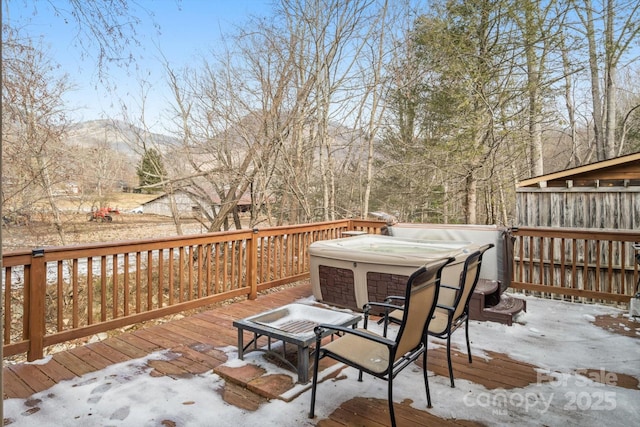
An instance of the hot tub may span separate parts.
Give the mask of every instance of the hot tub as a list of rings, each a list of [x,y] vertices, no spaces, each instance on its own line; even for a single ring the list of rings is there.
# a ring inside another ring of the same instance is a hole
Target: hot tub
[[[376,235],[364,235],[332,240],[314,242],[309,246],[311,282],[314,296],[317,300],[337,306],[359,310],[369,301],[382,302],[389,295],[404,295],[407,278],[418,268],[433,261],[447,257],[456,257],[455,261],[443,269],[443,275],[451,276],[453,281],[459,272],[462,263],[479,245],[466,241],[442,241],[418,240]],[[455,273],[448,275],[447,270]]]

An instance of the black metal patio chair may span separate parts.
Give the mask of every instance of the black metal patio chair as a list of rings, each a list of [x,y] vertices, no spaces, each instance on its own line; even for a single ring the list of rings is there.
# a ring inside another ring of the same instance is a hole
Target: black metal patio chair
[[[495,245],[490,243],[481,247],[475,252],[468,256],[464,262],[448,267],[442,274],[442,281],[436,308],[434,312],[434,317],[429,324],[428,335],[447,340],[447,359],[450,382],[451,388],[455,387],[451,356],[451,336],[459,327],[464,326],[465,330],[468,357],[469,363],[472,363],[469,334],[469,303],[479,278],[483,254]],[[404,306],[393,310],[386,310],[379,322],[384,324],[383,335],[386,336],[389,323],[401,324],[404,314]],[[384,301],[392,306],[394,302],[404,300],[402,296],[390,296]]]
[[[433,316],[439,290],[442,268],[454,259],[448,258],[430,264],[415,271],[408,280],[404,298],[405,313],[397,334],[394,339],[382,336],[367,329],[370,304],[364,306],[364,323],[363,328],[354,329],[337,327],[332,325],[319,325],[316,329],[316,347],[309,418],[314,418],[319,362],[323,357],[329,357],[359,370],[358,381],[362,381],[363,372],[388,381],[388,403],[392,426],[396,426],[393,404],[393,379],[406,367],[423,355],[424,378],[428,407],[432,407],[426,368],[427,362],[427,329]],[[327,330],[341,333],[340,338],[322,345],[322,337]],[[384,305],[382,302],[375,305]]]

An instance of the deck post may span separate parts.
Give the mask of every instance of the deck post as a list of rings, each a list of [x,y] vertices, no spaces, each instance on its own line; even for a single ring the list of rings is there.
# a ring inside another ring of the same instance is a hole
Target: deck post
[[[247,278],[250,289],[248,299],[253,300],[257,298],[257,282],[258,238],[259,228],[253,228],[253,235],[247,240]]]
[[[27,337],[29,341],[29,346],[27,354],[27,360],[32,361],[43,358],[43,341],[45,330],[45,310],[46,280],[45,249],[35,249],[32,251],[31,264],[28,285],[28,296],[29,300],[24,309],[28,311],[28,326]]]

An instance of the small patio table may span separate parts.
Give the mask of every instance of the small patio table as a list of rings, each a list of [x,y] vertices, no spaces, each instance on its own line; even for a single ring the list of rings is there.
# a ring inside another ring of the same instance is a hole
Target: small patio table
[[[309,381],[309,374],[310,346],[316,339],[314,328],[321,323],[347,327],[356,327],[362,316],[351,312],[340,311],[294,303],[239,320],[233,321],[233,326],[238,329],[238,356],[240,360],[244,359],[245,352],[253,343],[253,351],[263,351],[274,355],[293,368],[297,369],[298,383],[304,384]],[[297,345],[297,367],[288,361],[285,356],[286,343]],[[284,342],[282,355],[271,350],[271,339]],[[267,337],[268,342],[266,350],[257,347],[257,339],[263,336]],[[245,347],[244,342],[244,330],[253,332],[253,338]],[[327,331],[324,336],[329,336],[331,331]]]

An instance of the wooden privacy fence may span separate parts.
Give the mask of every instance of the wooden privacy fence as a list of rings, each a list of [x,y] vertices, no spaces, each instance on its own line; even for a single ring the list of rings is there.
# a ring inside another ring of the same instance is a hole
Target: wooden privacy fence
[[[640,232],[629,230],[603,230],[564,228],[523,227],[511,230],[515,236],[514,255],[514,275],[511,288],[539,292],[545,295],[553,294],[569,297],[577,297],[582,301],[628,303],[631,296],[635,294],[638,280],[638,266],[635,260],[634,242],[640,242]]]
[[[315,241],[341,237],[342,232],[356,230],[375,234],[384,223],[373,221],[345,220],[312,224],[234,231],[149,240],[48,248],[3,254],[4,333],[3,338],[4,357],[26,352],[29,361],[42,358],[46,347],[152,319],[157,318],[240,296],[256,298],[258,291],[307,278],[309,274],[309,245]]]
[[[25,353],[29,361],[42,358],[46,347],[241,296],[255,298],[258,291],[309,277],[309,245],[315,241],[341,237],[345,231],[364,231],[376,235],[385,223],[376,221],[344,220],[320,223],[249,230],[243,230],[159,239],[50,248],[4,254],[2,268],[4,332],[3,343],[4,357]],[[532,228],[513,229],[515,240],[513,288],[547,295],[555,294],[605,302],[627,302],[634,293],[638,275],[632,243],[640,240],[639,232]]]

